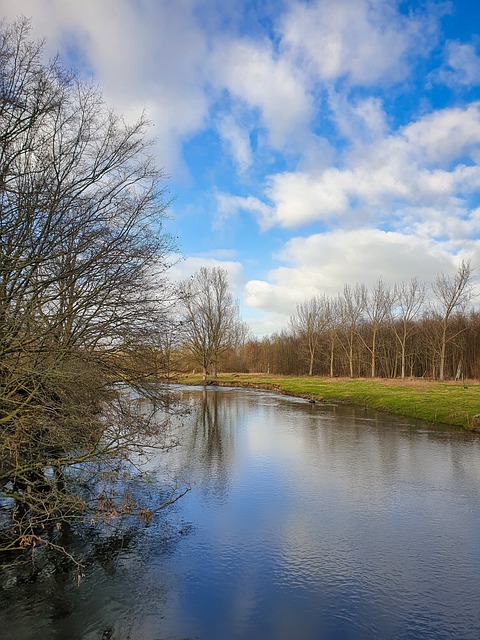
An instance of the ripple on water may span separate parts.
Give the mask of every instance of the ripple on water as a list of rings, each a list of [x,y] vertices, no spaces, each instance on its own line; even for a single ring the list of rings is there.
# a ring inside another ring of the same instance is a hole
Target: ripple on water
[[[155,461],[161,472],[193,482],[192,491],[110,560],[107,555],[88,566],[85,578],[78,589],[53,575],[27,588],[11,583],[11,594],[0,605],[0,621],[8,639],[59,638],[98,640],[107,632],[116,640],[246,639],[279,640],[352,640],[480,638],[480,509],[479,438],[429,428],[422,424],[342,407],[322,407],[265,394],[209,390],[205,395],[192,389],[184,391],[194,410],[181,427],[182,447]]]

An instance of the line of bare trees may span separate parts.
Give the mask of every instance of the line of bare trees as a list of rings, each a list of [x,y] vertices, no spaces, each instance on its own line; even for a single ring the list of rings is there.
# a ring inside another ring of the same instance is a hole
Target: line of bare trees
[[[201,371],[205,380],[209,373],[215,377],[219,368],[227,372],[253,372],[304,375],[401,378],[420,377],[442,380],[480,377],[480,314],[471,305],[474,295],[474,271],[470,262],[463,260],[453,276],[440,273],[430,287],[416,278],[389,287],[380,277],[370,289],[363,284],[346,285],[338,296],[316,295],[298,304],[286,330],[261,339],[252,337],[247,326],[240,318],[238,306],[230,293],[227,272],[219,268],[203,268],[181,286],[182,302],[176,309],[177,330],[171,340],[165,338],[157,353],[161,361],[158,371],[166,377],[174,371]]]
[[[317,295],[297,305],[296,312],[291,318],[288,329],[262,339],[249,339],[239,348],[230,350],[223,364],[226,370],[289,374],[359,377],[426,377],[440,380],[480,377],[480,314],[470,305],[474,294],[473,281],[474,273],[470,262],[463,260],[453,276],[440,273],[430,288],[417,278],[389,287],[380,277],[370,289],[363,284],[345,285],[341,294],[335,297]]]

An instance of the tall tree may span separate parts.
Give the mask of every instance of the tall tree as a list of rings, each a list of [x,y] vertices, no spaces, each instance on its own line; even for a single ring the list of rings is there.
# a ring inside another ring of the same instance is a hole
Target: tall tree
[[[439,379],[443,381],[445,374],[445,368],[446,348],[448,343],[452,341],[457,334],[451,334],[449,332],[455,312],[466,307],[473,297],[473,271],[470,261],[462,260],[454,276],[450,276],[444,273],[438,275],[433,286],[433,292],[437,300],[438,306],[437,310],[440,320],[440,346]]]
[[[359,328],[364,316],[365,300],[365,285],[357,283],[354,288],[347,284],[344,287],[343,293],[338,299],[341,322],[345,339],[345,347],[348,358],[349,374],[352,379],[354,376],[354,350]]]
[[[290,318],[290,327],[294,335],[298,337],[303,345],[308,357],[308,375],[312,376],[313,372],[315,357],[322,337],[329,326],[330,318],[330,307],[329,302],[325,295],[321,297],[317,295],[296,306],[296,314]]]
[[[216,378],[219,358],[227,350],[244,338],[246,330],[245,324],[240,319],[238,306],[230,292],[227,271],[219,267],[211,268],[201,267],[189,281],[184,282],[182,288],[184,321],[184,337],[186,345],[193,361],[201,367],[205,380],[210,369]]]
[[[141,389],[147,377],[128,357],[140,346],[149,329],[162,322],[164,297],[171,295],[163,279],[172,240],[160,230],[165,210],[163,179],[150,154],[145,117],[130,126],[106,106],[98,89],[81,83],[74,75],[67,74],[56,62],[44,64],[42,46],[29,41],[29,23],[23,19],[0,29],[0,493],[16,501],[12,526],[1,530],[0,548],[27,548],[45,537],[48,522],[74,520],[96,503],[93,493],[86,499],[74,482],[76,470],[117,458],[124,460],[150,429],[145,416],[133,411],[116,384],[120,380]]]
[[[425,284],[419,281],[415,276],[408,283],[403,281],[400,285],[396,285],[394,295],[396,309],[395,318],[397,322],[394,323],[394,332],[400,346],[401,370],[401,378],[404,379],[406,375],[406,358],[407,342],[416,331],[418,331],[418,327],[415,323],[420,313],[426,298],[426,289]]]
[[[363,306],[368,319],[371,339],[369,344],[364,341],[364,343],[370,353],[371,358],[370,365],[370,374],[372,378],[376,375],[377,342],[379,330],[384,326],[391,315],[393,302],[393,295],[391,290],[380,277],[370,291],[365,288],[362,289],[363,301]]]

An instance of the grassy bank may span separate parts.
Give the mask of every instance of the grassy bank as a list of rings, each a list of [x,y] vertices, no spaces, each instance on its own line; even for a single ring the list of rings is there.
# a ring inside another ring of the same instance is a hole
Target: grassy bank
[[[442,423],[480,431],[480,420],[473,417],[480,413],[480,382],[458,383],[443,383],[418,380],[397,380],[335,379],[263,375],[257,374],[224,374],[218,376],[217,384],[269,389],[290,395],[320,402],[330,402],[351,404],[424,420],[434,423]],[[177,382],[191,384],[202,384],[201,376],[188,375],[179,378]]]

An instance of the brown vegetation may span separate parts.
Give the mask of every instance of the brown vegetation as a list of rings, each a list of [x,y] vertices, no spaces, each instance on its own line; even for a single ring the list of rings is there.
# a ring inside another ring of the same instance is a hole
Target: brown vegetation
[[[160,229],[166,206],[161,185],[163,177],[150,156],[146,132],[147,122],[142,118],[131,126],[106,107],[98,90],[69,75],[55,62],[43,63],[42,46],[28,40],[28,22],[21,20],[0,30],[0,495],[4,516],[0,522],[0,549],[7,551],[30,549],[42,542],[56,548],[53,533],[67,524],[121,510],[106,487],[108,478],[116,482],[135,449],[153,434],[161,445],[160,428],[117,383],[127,382],[129,389],[143,390],[156,366],[144,357],[141,368],[132,354],[146,353],[165,322],[164,303],[170,294],[162,278],[171,241]]]

